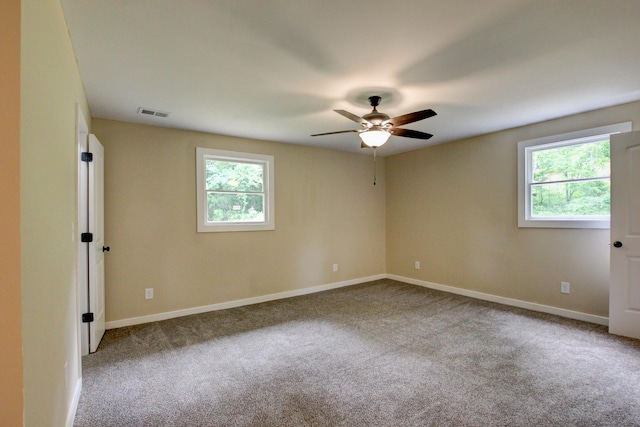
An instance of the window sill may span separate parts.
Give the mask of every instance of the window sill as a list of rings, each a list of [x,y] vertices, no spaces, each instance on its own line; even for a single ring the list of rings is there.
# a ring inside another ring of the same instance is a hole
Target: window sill
[[[518,222],[518,228],[549,228],[572,229],[610,229],[610,219],[596,220],[584,220],[580,219],[572,220],[566,219],[568,220],[522,219]]]

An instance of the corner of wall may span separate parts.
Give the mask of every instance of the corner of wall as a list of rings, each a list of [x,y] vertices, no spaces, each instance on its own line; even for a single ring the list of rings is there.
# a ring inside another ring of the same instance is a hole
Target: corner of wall
[[[0,426],[22,426],[24,421],[22,338],[21,279],[20,206],[20,62],[21,0],[10,0],[1,2],[0,9],[0,73],[3,77],[0,81],[0,134],[3,138],[0,147],[0,180],[3,184],[3,192],[0,201],[0,258],[0,342],[0,376],[2,383],[0,390]]]

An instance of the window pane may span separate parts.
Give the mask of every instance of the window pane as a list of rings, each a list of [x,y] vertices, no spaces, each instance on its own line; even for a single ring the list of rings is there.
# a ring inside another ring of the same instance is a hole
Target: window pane
[[[265,220],[264,215],[264,195],[258,194],[213,193],[207,193],[208,202],[207,217],[207,222],[262,222]]]
[[[608,179],[601,180],[548,184],[534,184],[531,188],[531,213],[533,217],[593,216],[608,216],[610,212],[610,183]]]
[[[532,159],[533,181],[538,182],[555,181],[596,177],[610,176],[610,159],[609,140],[602,141],[582,144],[542,150],[532,151]]]
[[[205,177],[207,190],[222,191],[255,192],[263,192],[263,187],[264,167],[262,164],[224,161],[207,159],[206,164],[206,168]]]

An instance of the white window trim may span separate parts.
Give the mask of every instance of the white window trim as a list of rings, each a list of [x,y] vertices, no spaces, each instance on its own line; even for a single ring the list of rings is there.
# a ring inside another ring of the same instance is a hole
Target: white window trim
[[[574,144],[581,140],[588,142],[594,137],[632,131],[632,122],[624,122],[615,124],[556,135],[518,142],[517,148],[518,164],[518,227],[524,228],[528,227],[541,228],[594,228],[609,229],[611,220],[607,217],[586,220],[578,218],[556,219],[532,218],[530,214],[531,188],[527,179],[531,176],[531,168],[529,152],[533,151],[532,148],[541,145],[551,145],[557,142],[557,147]]]
[[[196,147],[197,207],[197,232],[219,232],[275,230],[275,177],[274,156],[268,155],[221,150],[201,147]],[[265,172],[264,188],[265,198],[265,220],[261,222],[245,222],[211,223],[207,222],[207,210],[205,180],[205,161],[210,158],[240,162],[258,162],[264,164]]]

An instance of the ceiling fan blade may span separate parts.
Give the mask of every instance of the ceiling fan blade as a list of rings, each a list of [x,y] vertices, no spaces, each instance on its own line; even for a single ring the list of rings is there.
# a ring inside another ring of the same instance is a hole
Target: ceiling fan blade
[[[371,123],[363,118],[344,110],[333,110],[337,113],[353,121],[362,125],[372,125]]]
[[[331,132],[316,134],[310,135],[313,136],[320,136],[327,135],[345,133],[358,132],[361,130],[345,130],[343,131],[339,131]]]
[[[418,139],[430,139],[433,135],[431,134],[413,130],[400,128],[393,128],[388,131],[392,134],[397,136],[413,138]]]
[[[403,115],[386,120],[383,124],[389,123],[393,126],[399,126],[432,117],[436,115],[436,114],[432,109],[428,109]]]

